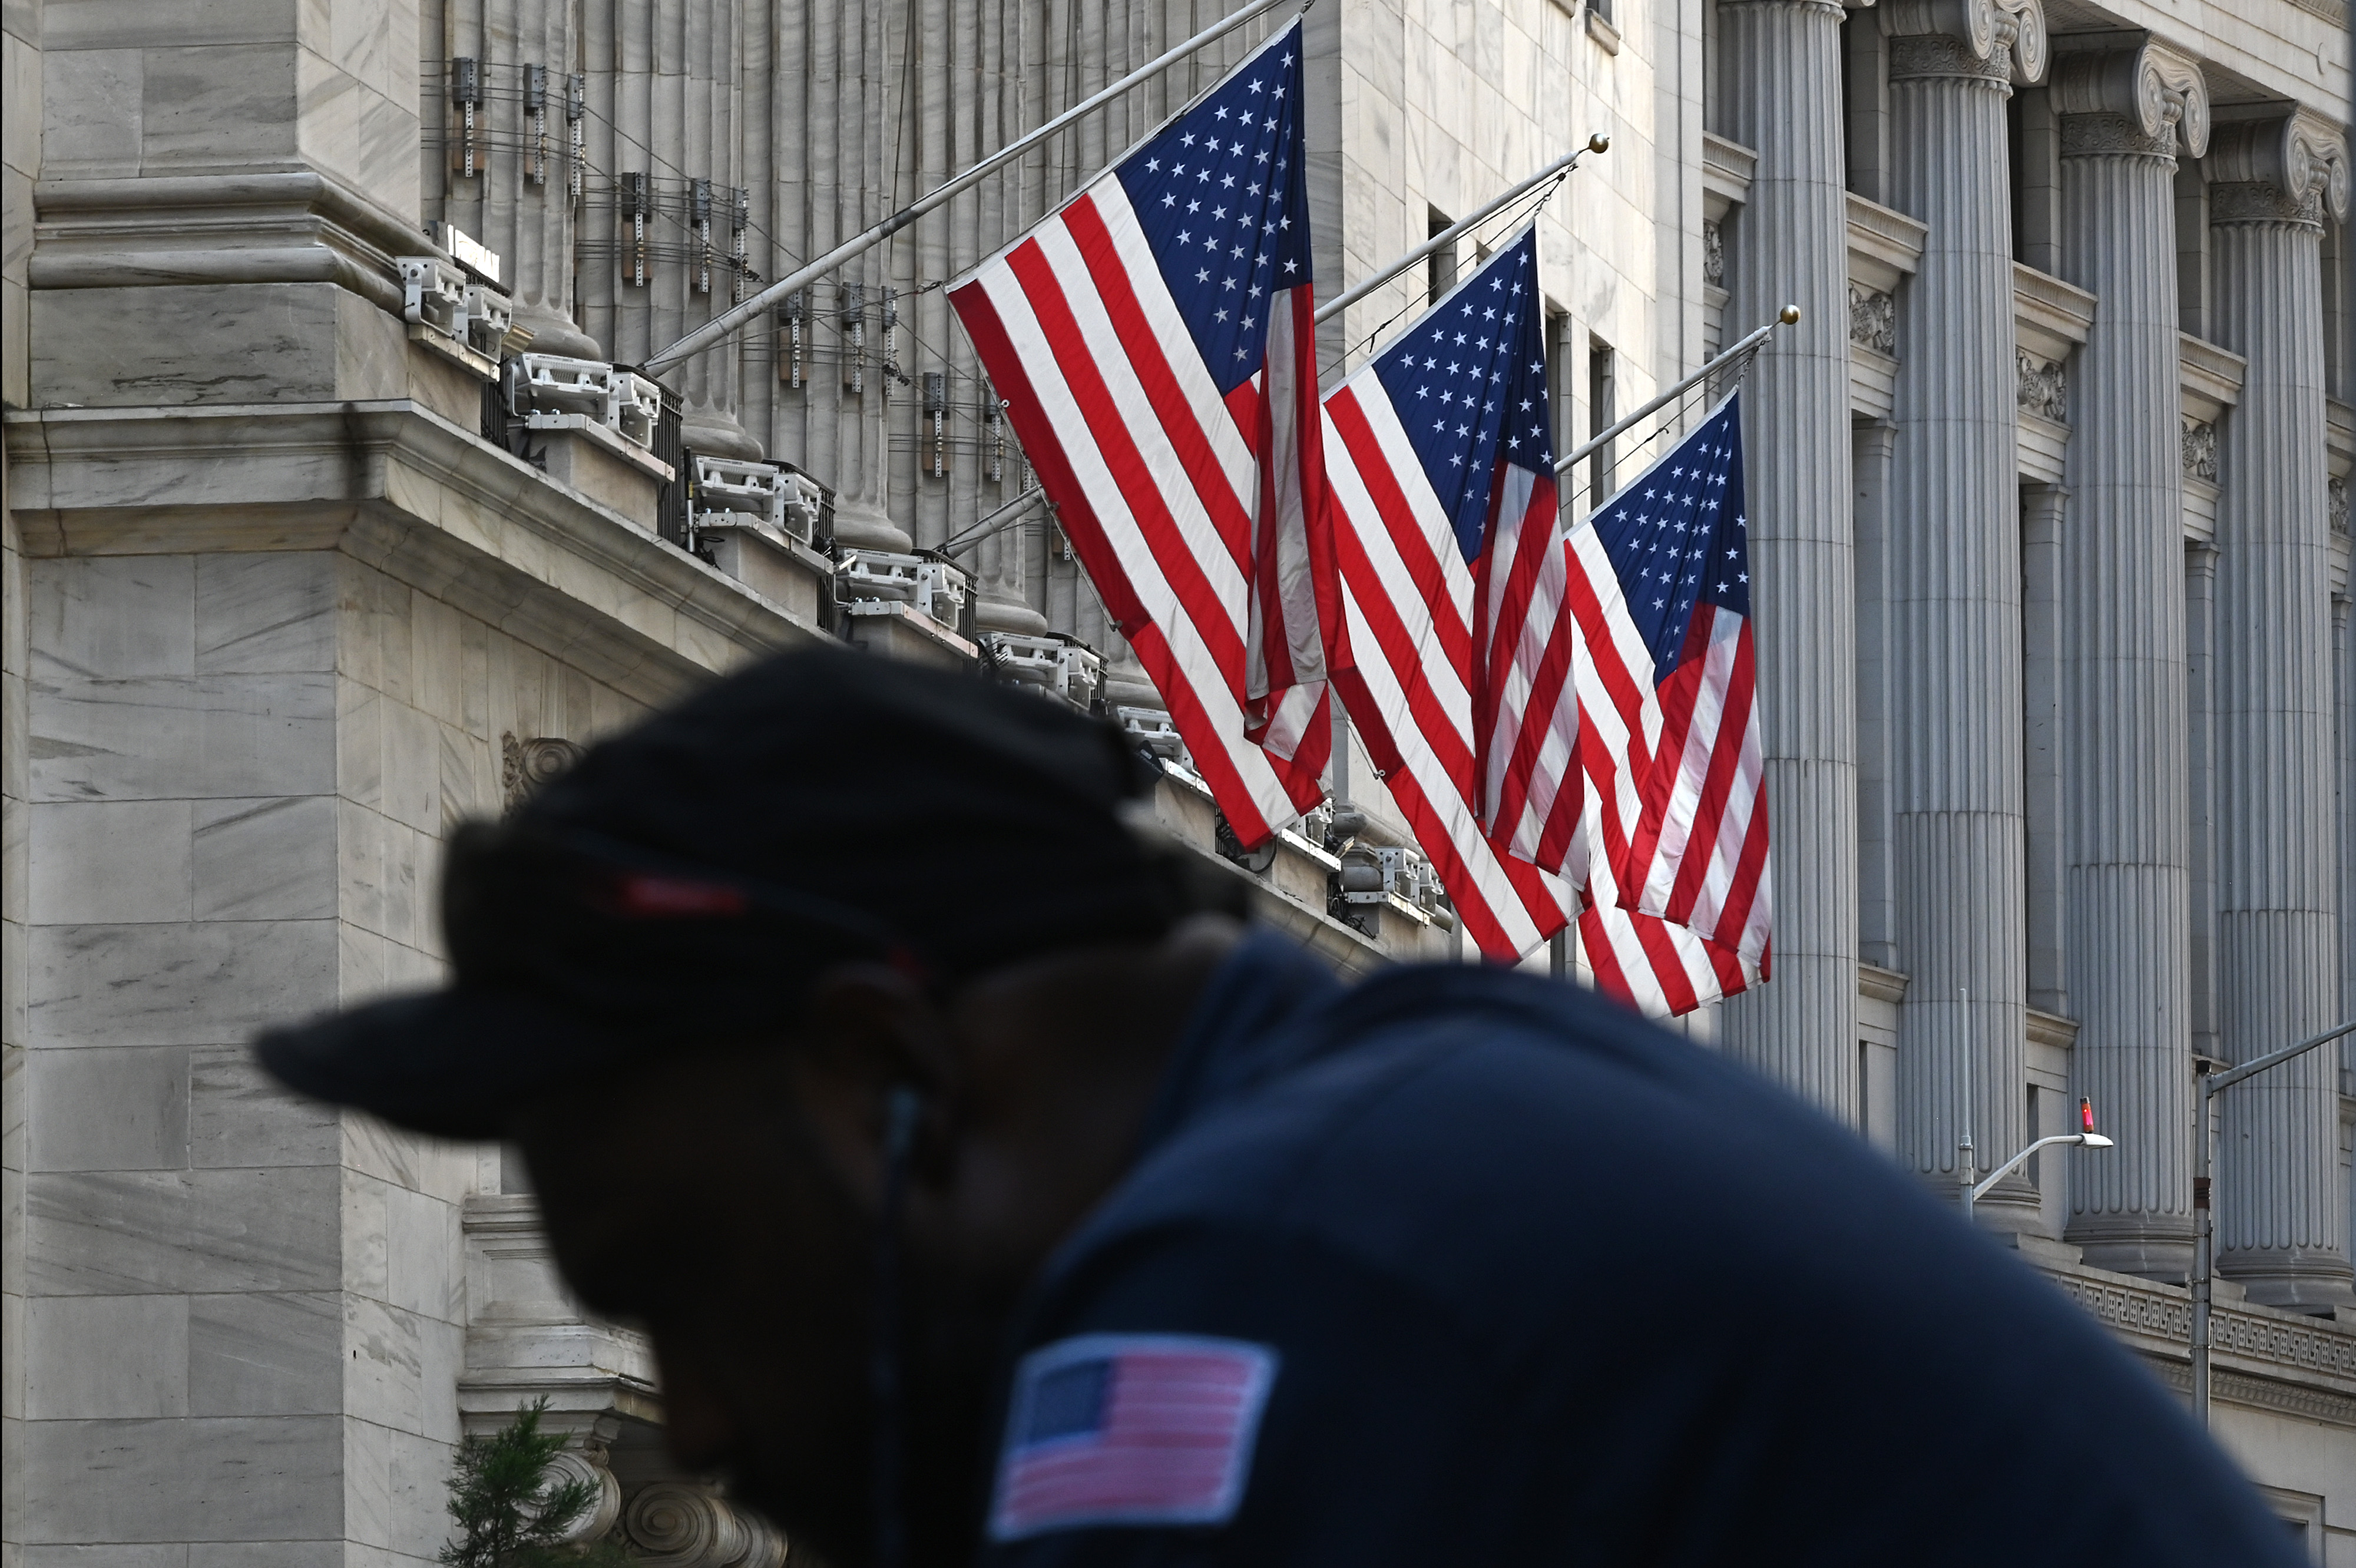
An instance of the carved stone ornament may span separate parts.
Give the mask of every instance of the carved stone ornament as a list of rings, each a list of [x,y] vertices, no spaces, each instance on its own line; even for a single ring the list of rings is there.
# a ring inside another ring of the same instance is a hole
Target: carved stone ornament
[[[2347,219],[2350,201],[2350,160],[2343,129],[2302,107],[2279,117],[2237,122],[2219,127],[2206,164],[2211,188],[2211,222],[2262,221],[2318,222],[2326,209],[2335,222]]]
[[[621,1515],[621,1490],[619,1483],[605,1464],[602,1447],[593,1453],[568,1447],[552,1456],[549,1468],[551,1487],[573,1481],[589,1481],[596,1489],[596,1502],[570,1526],[562,1539],[566,1544],[584,1543],[600,1540],[611,1530]]]
[[[1894,297],[1853,280],[1848,283],[1849,320],[1848,336],[1852,342],[1889,354],[1895,354],[1896,312]]]
[[[501,735],[504,809],[511,812],[541,787],[571,767],[584,752],[577,742],[559,737],[535,737],[519,739],[512,732]]]
[[[2218,478],[2218,443],[2216,427],[2212,423],[2187,418],[2182,423],[2182,471],[2188,477],[2212,482]]]
[[[2068,423],[2066,372],[2062,364],[2047,360],[2017,347],[2017,404],[2021,409],[2057,423]]]
[[[1713,286],[1724,286],[1725,264],[1722,229],[1720,223],[1706,220],[1703,229],[1703,276],[1706,283]]]
[[[712,1487],[696,1482],[663,1481],[648,1484],[632,1497],[624,1516],[624,1532],[641,1563],[667,1568],[783,1568],[787,1556],[787,1542],[771,1524],[736,1509]]]
[[[2350,532],[2351,507],[2349,480],[2342,477],[2330,477],[2327,482],[2327,505],[2329,526],[2333,532],[2344,534]]]
[[[1934,50],[1893,48],[1890,62],[1891,76],[1982,75],[2008,78],[2017,84],[2029,85],[2044,80],[2051,53],[2042,0],[1882,0],[1880,9],[1885,32],[1893,39],[1944,38],[1964,46],[1948,59]]]
[[[2051,89],[2051,106],[2063,119],[2064,156],[2129,152],[2203,156],[2211,144],[2211,106],[2204,76],[2198,60],[2154,38],[2129,46],[2091,49],[2066,55],[2057,63]]]

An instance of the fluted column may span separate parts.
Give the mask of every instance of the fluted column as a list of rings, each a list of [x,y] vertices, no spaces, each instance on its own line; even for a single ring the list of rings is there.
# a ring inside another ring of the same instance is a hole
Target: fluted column
[[[1815,0],[1721,0],[1719,56],[1727,133],[1758,152],[1757,167],[1729,256],[1730,332],[1750,330],[1788,301],[1804,314],[1758,362],[1745,400],[1758,671],[1774,886],[1772,981],[1731,1001],[1723,1010],[1723,1048],[1840,1118],[1854,1115],[1858,983],[1856,651],[1846,295],[1847,253],[1839,44],[1842,7]]]
[[[2031,81],[2043,73],[2043,16],[2038,5],[1944,5],[1904,0],[1883,8],[1890,45],[1891,203],[1929,225],[1919,272],[1901,297],[1890,553],[1892,839],[1899,957],[1912,976],[1901,1017],[1899,1154],[1921,1173],[1953,1184],[1965,1116],[1981,1167],[2022,1145],[2026,1009],[2020,579],[2016,448],[2017,374],[2009,328],[2013,297],[2005,107],[2015,70]],[[1983,1219],[2001,1229],[2028,1229],[2036,1223],[2035,1191],[2016,1176],[1982,1201]]]
[[[2060,718],[2069,754],[2062,772],[2063,984],[2081,1026],[2072,1053],[2072,1089],[2098,1107],[2118,1148],[2099,1157],[2075,1156],[2069,1236],[2098,1267],[2180,1280],[2190,1257],[2190,1169],[2182,1130],[2190,1118],[2190,838],[2186,607],[2173,180],[2178,146],[2196,158],[2207,149],[2209,104],[2198,64],[2153,40],[2065,56],[2051,93],[2061,117],[2062,270],[2099,301],[2087,342],[2076,356],[2070,468],[2072,512],[2061,532]]]
[[[580,0],[453,0],[444,14],[444,44],[451,56],[476,59],[484,100],[478,113],[485,131],[472,177],[461,160],[440,157],[438,174],[429,175],[428,193],[439,195],[441,215],[502,257],[502,284],[513,298],[516,323],[532,332],[534,351],[599,358],[600,347],[573,319],[573,286],[576,213],[566,102],[568,78],[581,68]],[[446,91],[449,61],[441,62]]]
[[[587,0],[584,26],[591,166],[580,220],[579,282],[585,327],[619,362],[637,363],[730,306],[735,291],[731,257],[735,190],[740,183],[738,34],[746,27],[764,27],[741,0]],[[726,456],[758,456],[762,448],[737,419],[743,335],[734,335],[666,374],[665,381],[681,398],[686,445]],[[702,255],[707,223],[713,256],[708,268]]]
[[[766,7],[774,37],[775,90],[770,113],[777,147],[768,195],[774,204],[772,277],[825,252],[888,214],[893,191],[884,142],[893,126],[890,91],[899,67],[884,36],[893,10],[846,0],[813,0],[808,5]],[[871,251],[789,301],[777,314],[771,363],[769,439],[776,455],[797,462],[835,490],[835,532],[842,544],[865,548],[906,549],[911,536],[888,515],[886,397],[881,381],[889,246]]]
[[[2356,633],[2350,598],[2336,596],[2332,602],[2335,693],[2338,714],[2338,830],[2343,852],[2340,857],[2340,975],[2339,1016],[2342,1021],[2356,1016],[2356,919],[2345,918],[2344,912],[2356,908],[2356,857],[2346,853],[2347,846],[2356,845]],[[2356,1036],[2341,1039],[2339,1051],[2343,1072],[2356,1075]],[[2351,1245],[2356,1247],[2356,1233],[2351,1233]]]
[[[2208,161],[2218,339],[2248,360],[2241,400],[2220,432],[2217,596],[2217,930],[2221,1045],[2229,1060],[2245,1060],[2329,1026],[2339,1005],[2338,838],[2334,821],[2329,563],[2319,255],[2321,207],[2346,215],[2349,165],[2340,129],[2302,110],[2286,117],[2219,126]],[[2244,1282],[2254,1300],[2294,1306],[2349,1300],[2346,1200],[2337,1165],[2337,1101],[2333,1053],[2321,1049],[2229,1091],[2222,1101],[2217,1192],[2221,1271]]]

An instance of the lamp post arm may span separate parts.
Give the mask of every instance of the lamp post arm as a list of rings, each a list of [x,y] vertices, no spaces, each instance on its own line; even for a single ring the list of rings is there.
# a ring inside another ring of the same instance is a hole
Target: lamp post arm
[[[2298,1043],[2211,1076],[2209,1081],[2211,1093],[2220,1091],[2243,1080],[2289,1060],[2310,1049],[2356,1031],[2356,1020],[2351,1020],[2323,1033]]]
[[[2190,1371],[2192,1412],[2199,1424],[2208,1428],[2211,1419],[2214,1241],[2212,1187],[2213,1097],[2222,1090],[2356,1030],[2356,1020],[2351,1020],[2316,1036],[2221,1072],[2210,1072],[2202,1063],[2196,1067],[2193,1190],[2195,1254],[2191,1285]]]
[[[1974,1186],[1972,1195],[1975,1202],[1983,1197],[2004,1177],[2041,1149],[2052,1145],[2077,1145],[2085,1144],[2088,1138],[2083,1133],[2044,1135],[2031,1143],[1997,1168],[1985,1178]]]

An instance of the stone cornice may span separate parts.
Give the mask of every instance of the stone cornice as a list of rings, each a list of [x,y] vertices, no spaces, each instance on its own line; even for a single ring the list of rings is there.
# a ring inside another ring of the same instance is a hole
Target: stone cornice
[[[2137,153],[2171,156],[2179,148],[2190,156],[2202,156],[2211,141],[2211,105],[2204,74],[2195,58],[2157,38],[2148,37],[2120,46],[2069,48],[2058,60],[2051,87],[2052,107],[2062,118],[2064,156]]]
[[[531,646],[658,697],[684,692],[744,659],[824,634],[640,526],[409,401],[329,404],[27,411],[5,416],[13,503],[27,554],[47,555],[315,549],[342,551],[483,618]]]
[[[1913,50],[1902,65],[1900,50],[1893,48],[1890,63],[1891,76],[1991,76],[2026,85],[2044,80],[2049,61],[2049,38],[2042,0],[1885,0],[1879,8],[1884,30],[1893,40],[1944,38],[1963,47],[1955,51]]]
[[[2356,1326],[2220,1300],[2212,1311],[2216,1398],[2223,1401],[2286,1411],[2356,1428]],[[2072,1300],[2182,1389],[2189,1375],[2190,1303],[2185,1288],[2040,1258],[2037,1265]]]
[[[403,301],[395,257],[438,252],[426,234],[317,169],[299,169],[274,173],[45,180],[34,186],[36,250],[27,266],[34,288],[116,287],[188,283],[332,282],[396,313]]]
[[[2286,113],[2235,121],[2218,128],[2205,166],[2211,186],[2211,222],[2316,222],[2327,209],[2335,221],[2346,220],[2350,203],[2350,159],[2343,128],[2302,106]]]

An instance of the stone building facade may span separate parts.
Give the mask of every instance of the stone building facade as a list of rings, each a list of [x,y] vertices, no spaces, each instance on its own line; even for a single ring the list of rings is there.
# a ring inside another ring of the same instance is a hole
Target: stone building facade
[[[642,1342],[578,1316],[553,1283],[520,1176],[497,1149],[438,1144],[293,1102],[259,1079],[243,1044],[260,1024],[433,978],[438,844],[459,819],[499,811],[585,741],[764,650],[826,636],[1096,697],[1165,753],[1151,693],[1044,512],[1005,512],[1030,481],[939,286],[1048,208],[1248,47],[1256,27],[1141,88],[652,387],[626,367],[1215,18],[1214,1],[320,0],[316,5],[14,0],[5,7],[0,388],[6,404],[0,733],[0,1563],[8,1568],[297,1568],[431,1562],[455,1440],[543,1394],[605,1497],[594,1522],[665,1564],[776,1564],[786,1543],[659,1458],[659,1399]],[[2347,584],[2356,375],[2347,289],[2350,81],[2344,0],[1317,0],[1307,11],[1318,289],[1331,296],[1599,130],[1613,138],[1538,214],[1558,415],[1574,438],[1646,400],[1788,300],[1804,307],[1750,378],[1762,686],[1778,885],[1777,979],[1694,1026],[1951,1191],[1966,1126],[1985,1166],[2094,1101],[2117,1148],[2045,1156],[1980,1207],[1981,1222],[2184,1387],[2194,1058],[2238,1061],[2356,1014],[2356,659]],[[2349,1293],[2356,1046],[2329,1047],[2226,1097],[2220,1139],[2217,1428],[2322,1562],[2356,1565],[2356,1308]],[[1363,754],[1343,753],[1333,809],[1244,860],[1174,755],[1160,811],[1277,922],[1346,967],[1462,954]],[[1472,257],[1473,240],[1354,306],[1323,344],[1336,371]],[[1639,429],[1579,478],[1602,487],[1652,451]]]

